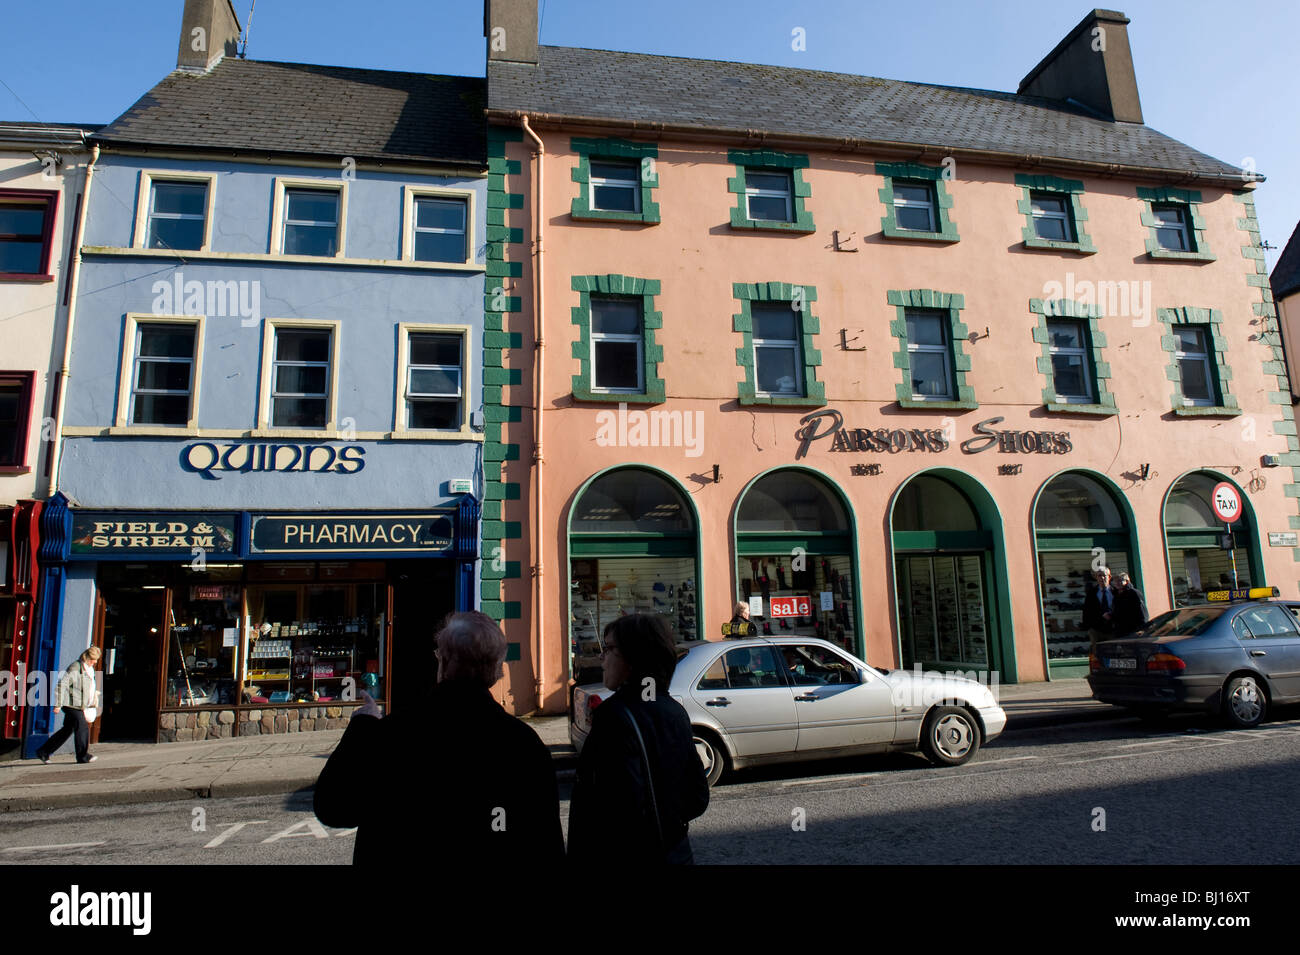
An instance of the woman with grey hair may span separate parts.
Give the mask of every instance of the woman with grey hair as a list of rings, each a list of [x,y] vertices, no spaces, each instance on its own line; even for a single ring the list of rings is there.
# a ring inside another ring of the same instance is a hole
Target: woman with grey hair
[[[406,866],[417,857],[470,866],[534,866],[561,863],[564,853],[555,775],[550,752],[530,726],[507,714],[489,691],[502,675],[507,640],[493,619],[477,611],[450,614],[434,639],[438,680],[421,698],[385,716],[371,697],[353,713],[349,726],[316,782],[314,801],[316,816],[326,826],[357,829],[353,864]]]
[[[77,763],[94,762],[98,758],[88,752],[90,727],[97,717],[98,693],[94,667],[102,655],[101,649],[92,646],[83,652],[76,661],[69,665],[57,684],[54,712],[64,714],[64,725],[36,751],[42,763],[48,763],[51,755],[65,743],[69,736],[73,736]]]

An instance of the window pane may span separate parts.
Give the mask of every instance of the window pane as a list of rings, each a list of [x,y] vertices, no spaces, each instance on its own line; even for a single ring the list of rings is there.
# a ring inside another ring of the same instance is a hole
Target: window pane
[[[1031,199],[1031,208],[1035,214],[1049,214],[1061,217],[1066,214],[1065,200],[1059,197],[1053,197],[1034,195]]]
[[[796,350],[792,348],[775,348],[758,346],[755,350],[756,356],[757,391],[772,394],[799,394],[796,362]]]
[[[641,321],[641,307],[635,302],[627,300],[591,299],[592,319],[592,332],[599,334],[642,334]]]
[[[755,647],[732,650],[726,653],[724,660],[731,689],[785,685],[781,666],[778,661],[774,650],[770,647]]]
[[[1059,218],[1052,218],[1034,217],[1034,224],[1036,233],[1039,238],[1052,241],[1072,241],[1072,236],[1069,234],[1066,221]]]
[[[746,187],[753,190],[776,191],[789,194],[791,190],[791,176],[787,173],[746,171]]]
[[[1055,390],[1058,396],[1083,398],[1092,397],[1087,379],[1084,358],[1080,355],[1052,355],[1052,361]]]
[[[1180,359],[1179,363],[1183,394],[1185,398],[1196,400],[1211,400],[1210,385],[1207,374],[1206,360],[1199,358],[1193,359]]]
[[[1061,322],[1049,320],[1048,327],[1051,345],[1057,348],[1080,348],[1084,347],[1081,325],[1076,322]]]
[[[190,363],[186,361],[157,361],[143,360],[139,362],[136,387],[140,390],[190,391]]]
[[[206,215],[206,205],[207,185],[202,183],[175,183],[155,182],[153,186],[153,212],[175,215],[196,215],[201,217]]]
[[[1176,327],[1175,332],[1178,342],[1178,347],[1180,351],[1195,353],[1204,353],[1205,349],[1203,336],[1200,329],[1187,327]]]
[[[285,229],[285,241],[284,254],[293,255],[332,256],[337,255],[337,228],[332,226],[326,227],[287,225]]]
[[[414,258],[418,261],[453,262],[463,262],[467,261],[466,244],[466,237],[463,233],[417,232],[415,236]]]
[[[460,335],[411,334],[409,364],[414,365],[447,365],[458,366],[460,362]]]
[[[592,188],[592,200],[593,208],[606,211],[639,212],[639,186],[612,186],[595,184]]]
[[[929,186],[918,184],[895,183],[893,189],[895,201],[902,201],[912,203],[932,204],[932,192]]]
[[[771,197],[750,195],[748,199],[749,218],[753,220],[776,221],[789,221],[788,205],[786,199],[779,197]]]
[[[147,247],[152,249],[197,250],[202,248],[205,228],[205,221],[196,219],[173,219],[157,218],[150,220]]]
[[[416,199],[416,225],[420,228],[435,228],[465,232],[466,206],[465,200],[435,199]]]
[[[19,242],[9,241],[0,241],[0,273],[40,274],[43,248],[43,243],[24,241]]]
[[[770,306],[753,305],[750,310],[753,324],[753,335],[754,339],[793,341],[798,339],[798,322],[795,314],[789,306],[784,305]]]
[[[275,392],[281,394],[324,394],[327,389],[327,380],[328,368],[319,366],[278,365],[275,372]]]
[[[632,342],[620,342],[596,341],[595,352],[594,386],[600,388],[638,389],[640,385],[640,345]]]
[[[931,211],[928,207],[897,207],[896,212],[897,225],[901,229],[916,231],[935,231]]]
[[[331,190],[288,190],[287,195],[287,217],[288,221],[337,224],[339,193]]]
[[[638,179],[638,166],[634,164],[592,160],[590,164],[590,177],[595,178],[624,181],[630,183],[636,183]]]
[[[322,398],[274,398],[273,403],[272,427],[324,428],[326,421],[326,400]]]
[[[1182,210],[1173,207],[1163,206],[1157,206],[1153,208],[1153,216],[1157,224],[1161,226],[1176,226],[1181,228],[1183,224]]]
[[[1182,230],[1166,229],[1157,229],[1157,241],[1162,249],[1174,251],[1189,251],[1185,234]]]
[[[409,373],[408,394],[460,395],[460,369],[412,368]]]
[[[946,341],[943,327],[947,317],[931,312],[918,312],[908,311],[907,316],[907,331],[909,345],[944,345]]]
[[[189,395],[135,395],[133,423],[138,424],[174,425],[182,426],[187,424],[189,411]]]
[[[923,352],[913,352],[910,356],[913,393],[927,397],[946,398],[951,397],[950,385],[947,379],[946,361],[943,355]]]
[[[46,204],[10,204],[0,205],[0,235],[41,236],[43,232]]]
[[[194,349],[194,326],[178,325],[142,324],[139,328],[140,339],[139,352],[140,357],[192,358]]]
[[[302,331],[287,329],[278,329],[276,333],[276,359],[282,361],[302,361],[327,362],[330,358],[330,331]]]
[[[460,400],[444,400],[420,399],[410,401],[407,427],[413,429],[456,429],[460,427]]]
[[[19,430],[20,418],[23,414],[23,409],[20,404],[22,393],[22,386],[6,384],[0,386],[0,465],[15,465],[20,463],[23,449],[19,448]]]

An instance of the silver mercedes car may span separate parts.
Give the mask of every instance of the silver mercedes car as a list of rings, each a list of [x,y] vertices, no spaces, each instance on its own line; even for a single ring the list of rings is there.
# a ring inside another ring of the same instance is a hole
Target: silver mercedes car
[[[727,771],[768,763],[809,760],[888,751],[920,751],[936,764],[956,767],[972,759],[982,744],[1001,734],[1007,718],[988,686],[970,679],[942,674],[877,670],[825,640],[793,636],[725,640],[692,644],[680,657],[668,692],[688,711],[694,729],[697,748],[712,786]],[[579,753],[590,729],[592,711],[613,692],[598,683],[575,687],[570,719],[570,739]]]

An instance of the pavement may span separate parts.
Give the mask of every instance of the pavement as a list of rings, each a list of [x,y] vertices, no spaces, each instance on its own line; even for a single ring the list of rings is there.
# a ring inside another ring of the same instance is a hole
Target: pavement
[[[93,764],[76,764],[70,742],[45,765],[34,759],[0,761],[0,814],[20,811],[288,793],[310,789],[344,730],[327,730],[272,737],[181,743],[105,743],[92,746],[97,759]],[[999,700],[1008,715],[1008,731],[1124,717],[1120,709],[1093,701],[1085,679],[998,686]],[[563,715],[525,719],[550,749],[558,772],[572,771],[578,757],[568,740],[568,717]]]

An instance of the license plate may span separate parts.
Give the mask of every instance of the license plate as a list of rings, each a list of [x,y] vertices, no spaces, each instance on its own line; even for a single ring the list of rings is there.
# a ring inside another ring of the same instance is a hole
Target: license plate
[[[1106,664],[1107,668],[1114,669],[1136,669],[1137,664],[1135,659],[1107,659]]]

